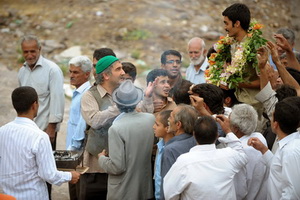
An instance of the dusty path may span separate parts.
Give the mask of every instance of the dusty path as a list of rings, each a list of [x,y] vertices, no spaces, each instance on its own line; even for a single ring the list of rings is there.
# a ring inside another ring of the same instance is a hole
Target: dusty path
[[[16,116],[16,114],[11,103],[11,92],[12,92],[14,88],[18,87],[17,76],[17,71],[13,70],[11,71],[7,69],[4,65],[0,63],[0,126],[1,126],[13,120]],[[58,136],[57,143],[57,149],[65,149],[66,128],[66,124],[69,114],[70,100],[66,99],[65,102],[65,109],[64,120],[61,126],[61,129]],[[69,184],[65,183],[60,186],[53,186],[52,195],[53,196],[52,200],[69,200],[68,189],[68,185]]]

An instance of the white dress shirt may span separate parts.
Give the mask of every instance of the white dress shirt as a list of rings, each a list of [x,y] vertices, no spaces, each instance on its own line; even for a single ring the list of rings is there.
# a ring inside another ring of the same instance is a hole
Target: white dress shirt
[[[39,108],[37,117],[34,120],[40,129],[44,131],[47,127],[49,123],[60,123],[63,119],[65,98],[64,94],[63,83],[64,81],[62,72],[60,68],[53,62],[40,56],[36,64],[32,70],[30,68],[26,63],[20,69],[18,73],[18,80],[20,86],[29,86],[33,87],[36,91],[38,95]],[[55,131],[59,131],[59,126],[57,126]]]
[[[234,177],[247,162],[246,156],[243,152],[240,140],[232,133],[228,133],[226,138],[220,142],[226,142],[231,148],[216,149],[215,144],[203,145],[198,145],[194,147],[187,153],[180,155],[167,174],[164,179],[164,191],[165,199],[183,199],[181,200],[190,199],[205,199],[224,200],[226,199],[231,200],[235,200],[236,198],[235,190],[233,182]]]
[[[265,200],[266,198],[266,190],[267,186],[266,182],[267,180],[266,169],[265,164],[261,161],[262,155],[260,151],[258,151],[251,146],[247,144],[249,139],[255,137],[259,139],[266,147],[268,145],[267,144],[266,140],[262,134],[257,132],[255,132],[249,135],[244,135],[244,136],[240,138],[244,151],[247,156],[248,162],[246,166],[246,185],[243,185],[240,183],[235,184],[236,188],[236,191],[246,191],[247,196],[246,200]],[[242,179],[240,178],[245,176],[242,174],[238,173],[235,178],[235,180],[238,179]]]
[[[5,125],[0,128],[0,186],[6,194],[14,196],[19,200],[48,200],[48,192],[46,184],[46,181],[52,184],[58,185],[71,180],[72,176],[70,172],[63,172],[57,171],[55,162],[49,137],[45,132],[41,131],[33,121],[27,118],[17,117],[15,120]]]
[[[267,199],[271,200],[280,199],[300,199],[300,146],[300,132],[295,132],[278,141],[279,146],[274,156],[269,149],[263,156],[265,162],[270,168],[270,172],[268,182],[268,195]]]

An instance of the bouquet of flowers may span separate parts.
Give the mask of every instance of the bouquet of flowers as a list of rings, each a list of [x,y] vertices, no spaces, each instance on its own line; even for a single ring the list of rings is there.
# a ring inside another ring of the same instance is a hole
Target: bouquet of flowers
[[[234,38],[227,36],[221,36],[220,39],[214,46],[216,53],[212,53],[209,59],[209,67],[205,73],[207,82],[214,84],[218,86],[222,84],[222,85],[226,86],[231,89],[237,87],[239,83],[244,82],[244,77],[246,77],[245,68],[250,67],[254,68],[258,71],[258,62],[256,57],[257,49],[264,45],[268,41],[262,37],[262,33],[261,28],[264,26],[254,21],[250,23],[250,27],[246,37],[245,41],[238,44],[237,48],[234,55],[231,55],[231,45],[235,42]]]

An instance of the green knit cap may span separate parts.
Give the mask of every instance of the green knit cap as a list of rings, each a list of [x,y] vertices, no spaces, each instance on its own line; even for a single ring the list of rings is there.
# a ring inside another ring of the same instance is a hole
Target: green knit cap
[[[120,60],[119,59],[113,56],[109,55],[110,56],[106,56],[102,58],[97,62],[96,67],[96,73],[98,74],[102,72],[106,69],[113,63],[116,61]]]

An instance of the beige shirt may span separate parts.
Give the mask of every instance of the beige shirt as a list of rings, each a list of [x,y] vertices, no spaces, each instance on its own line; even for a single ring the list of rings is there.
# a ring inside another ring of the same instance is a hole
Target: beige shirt
[[[109,106],[108,109],[101,111],[96,100],[90,91],[85,92],[81,100],[81,113],[83,117],[87,124],[91,126],[92,128],[96,129],[104,125],[107,120],[120,114],[120,113],[117,107],[114,102],[113,103],[112,97],[101,85],[97,85],[97,89],[102,99],[103,98],[108,98],[111,102],[112,106]],[[98,158],[92,155],[88,152],[84,150],[84,157],[83,162],[84,166],[88,166],[89,168],[90,169],[86,172],[89,173],[104,173],[103,169],[100,168],[98,162]]]

